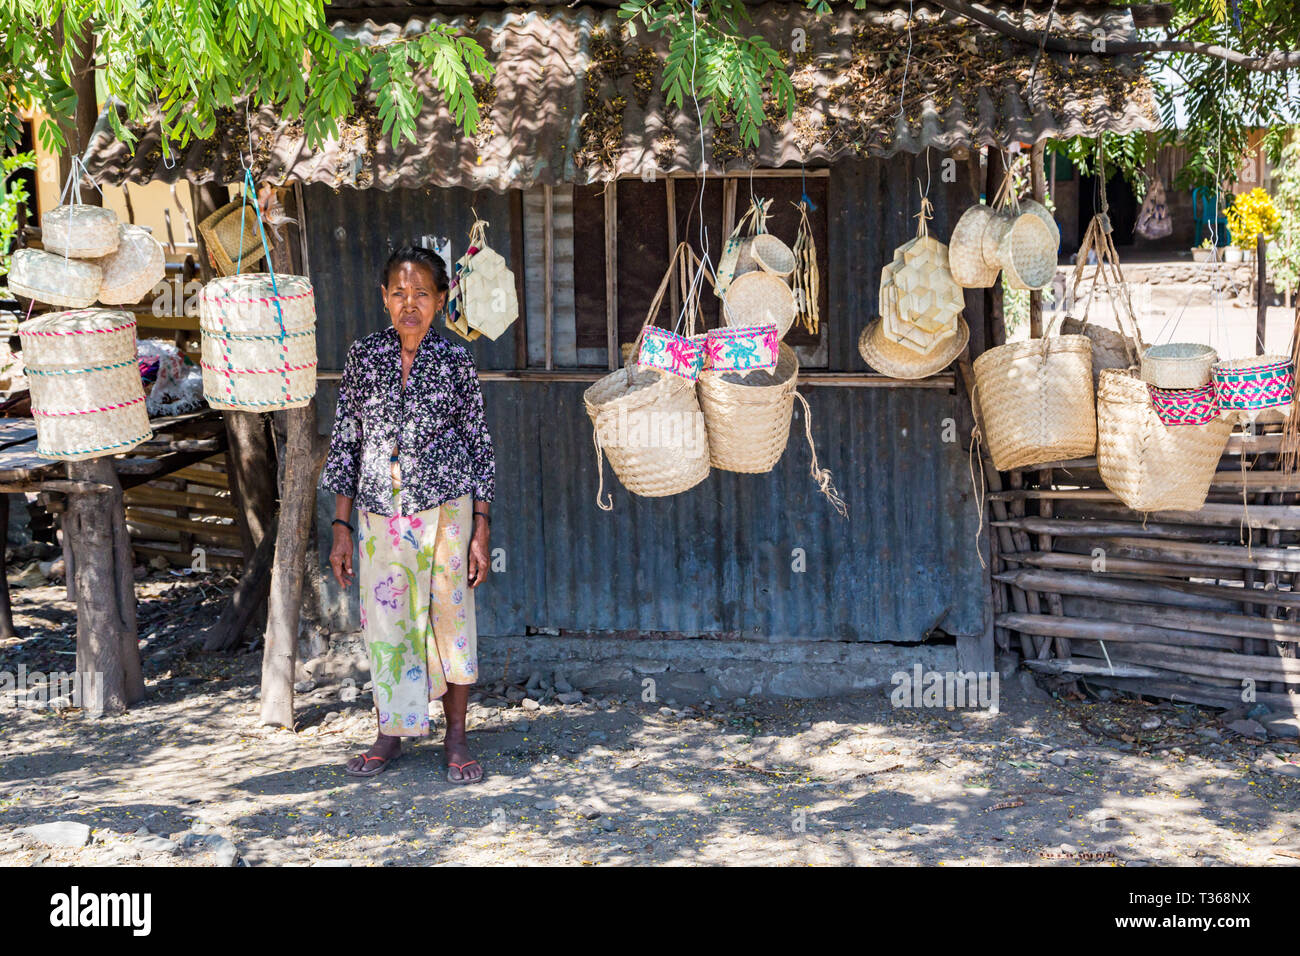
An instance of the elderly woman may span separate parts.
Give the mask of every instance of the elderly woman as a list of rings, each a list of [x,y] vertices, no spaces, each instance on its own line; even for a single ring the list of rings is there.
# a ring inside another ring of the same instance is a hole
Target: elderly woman
[[[408,245],[394,252],[385,266],[380,291],[392,325],[352,343],[340,383],[336,418],[321,487],[337,494],[330,565],[341,587],[353,581],[353,534],[358,543],[361,622],[369,648],[378,733],[373,747],[346,763],[348,775],[370,777],[382,772],[401,755],[401,738],[429,734],[431,701],[443,700],[447,779],[458,784],[480,781],[484,771],[470,753],[465,731],[468,693],[477,676],[474,594],[489,572],[489,506],[494,490],[495,462],[475,366],[468,350],[441,337],[431,326],[447,302],[448,276],[442,259],[425,249]]]

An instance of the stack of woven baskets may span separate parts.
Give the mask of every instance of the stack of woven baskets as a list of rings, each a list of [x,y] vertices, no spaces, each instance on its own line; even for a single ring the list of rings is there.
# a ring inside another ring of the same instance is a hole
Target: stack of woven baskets
[[[992,205],[976,205],[966,210],[955,226],[949,242],[949,263],[953,279],[963,288],[986,288],[994,285],[1000,272],[1005,271],[1008,285],[1017,290],[1041,290],[1050,285],[1055,274],[1060,240],[1059,228],[1048,210],[1034,200],[1018,200],[1008,185],[1011,180],[1010,176],[1004,183],[1004,190]]]
[[[43,249],[25,248],[14,252],[7,286],[17,295],[57,306],[83,308],[97,302],[105,304],[129,304],[139,302],[165,275],[165,257],[161,246],[144,227],[120,223],[112,210],[85,204],[66,204],[48,211],[41,217]]]
[[[30,389],[32,414],[36,424],[38,454],[55,459],[78,460],[120,454],[152,436],[137,357],[135,318],[126,311],[86,308],[94,303],[128,304],[140,301],[165,275],[165,254],[146,228],[120,223],[112,210],[73,201],[46,212],[41,219],[43,249],[25,248],[14,251],[8,281],[9,290],[21,297],[71,309],[30,318],[18,327]]]

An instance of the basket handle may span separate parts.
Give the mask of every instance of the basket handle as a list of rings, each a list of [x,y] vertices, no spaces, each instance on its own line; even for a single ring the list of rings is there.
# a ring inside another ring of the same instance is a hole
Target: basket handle
[[[655,324],[657,318],[673,275],[674,270],[688,249],[687,243],[683,241],[679,243],[670,258],[669,263],[649,307],[646,318],[633,343],[632,356],[635,357],[639,352],[640,346],[647,329]]]
[[[1140,353],[1145,350],[1127,282],[1123,276],[1107,217],[1101,213],[1094,216],[1087,229],[1077,257],[1071,295],[1073,301],[1078,302],[1078,290],[1083,280],[1089,252],[1096,251],[1098,263],[1093,275],[1085,305],[1081,328],[1086,328],[1092,303],[1095,298],[1099,281],[1106,277],[1109,269],[1119,290],[1117,316],[1126,355],[1131,365],[1138,366],[1139,358],[1129,343],[1130,337]],[[1058,312],[1063,317],[1064,309]]]

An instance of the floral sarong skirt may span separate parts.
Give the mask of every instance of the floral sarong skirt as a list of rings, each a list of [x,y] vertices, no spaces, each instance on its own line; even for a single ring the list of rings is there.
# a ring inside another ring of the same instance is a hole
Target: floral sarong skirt
[[[424,736],[430,732],[430,703],[444,696],[448,683],[473,684],[477,678],[476,633],[473,593],[468,584],[468,549],[471,532],[472,496],[467,495],[413,515],[388,517],[361,511],[359,515],[359,574],[361,621],[371,658],[371,676],[381,733],[399,736]]]

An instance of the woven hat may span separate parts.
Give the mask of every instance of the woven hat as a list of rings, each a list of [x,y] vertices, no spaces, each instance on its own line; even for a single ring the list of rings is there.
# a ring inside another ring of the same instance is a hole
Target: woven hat
[[[760,270],[737,276],[731,283],[724,298],[725,306],[725,324],[731,326],[777,325],[778,337],[783,337],[793,324],[796,308],[793,294],[787,282],[779,276]]]
[[[242,268],[249,268],[261,260],[264,255],[256,208],[241,197],[217,210],[199,224],[199,229],[205,243],[213,267],[226,276],[234,275],[240,269],[241,251],[241,210],[244,210],[242,228]],[[270,245],[272,241],[268,233],[267,241]]]
[[[880,372],[893,378],[909,380],[922,379],[941,371],[954,361],[966,347],[969,339],[969,329],[967,323],[959,317],[956,332],[939,343],[928,353],[924,354],[892,341],[883,334],[881,319],[871,321],[860,335],[858,346],[861,356],[868,365]]]
[[[963,288],[988,288],[994,285],[1001,268],[1000,263],[986,260],[983,251],[983,235],[996,213],[989,206],[978,204],[967,209],[959,219],[951,235],[949,245],[949,266],[954,280]]]

